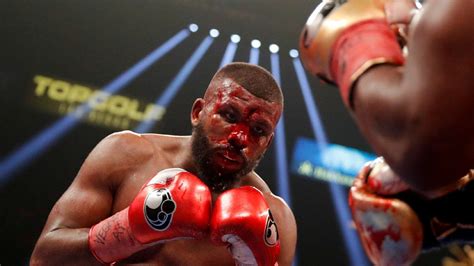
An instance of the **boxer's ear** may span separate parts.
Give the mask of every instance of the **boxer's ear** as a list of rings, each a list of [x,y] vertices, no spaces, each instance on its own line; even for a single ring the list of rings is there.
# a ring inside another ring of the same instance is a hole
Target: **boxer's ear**
[[[191,119],[191,123],[193,126],[197,126],[199,122],[200,118],[201,111],[203,110],[204,104],[204,100],[201,98],[199,98],[195,100],[193,104],[190,116]]]

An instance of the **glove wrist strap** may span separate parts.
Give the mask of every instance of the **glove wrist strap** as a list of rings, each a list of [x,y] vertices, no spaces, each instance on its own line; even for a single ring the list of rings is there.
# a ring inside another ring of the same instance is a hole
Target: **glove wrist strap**
[[[357,79],[366,71],[374,65],[387,63],[397,65],[404,65],[404,58],[395,34],[385,20],[377,19],[372,20],[366,20],[355,24],[345,30],[334,44],[332,51],[334,51],[330,60],[330,69],[331,75],[339,87],[342,98],[347,107],[351,108],[351,93],[352,87]]]
[[[89,232],[89,236],[88,240],[89,248],[96,259],[103,264],[109,264],[111,263],[127,257],[142,249],[145,247],[134,238],[129,225],[128,212],[128,208],[127,208],[100,222],[92,227]]]

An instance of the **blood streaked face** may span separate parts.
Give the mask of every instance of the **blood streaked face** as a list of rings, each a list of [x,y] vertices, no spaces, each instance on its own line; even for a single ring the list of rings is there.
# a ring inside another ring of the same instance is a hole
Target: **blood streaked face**
[[[262,157],[272,138],[275,127],[281,113],[281,104],[266,101],[253,95],[244,88],[230,79],[226,79],[217,87],[212,91],[216,92],[206,96],[204,106],[200,118],[199,128],[206,137],[207,147],[207,151],[200,151],[206,153],[206,167],[212,168],[215,174],[224,176],[228,175],[238,177],[252,171]]]

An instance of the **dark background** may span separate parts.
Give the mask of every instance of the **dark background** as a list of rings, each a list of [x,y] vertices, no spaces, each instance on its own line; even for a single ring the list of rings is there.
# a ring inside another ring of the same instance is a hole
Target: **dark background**
[[[260,65],[270,70],[270,54],[267,46],[273,42],[280,46],[281,82],[286,101],[284,116],[286,129],[286,146],[289,164],[296,139],[300,137],[314,138],[309,125],[309,120],[288,50],[296,48],[299,32],[316,3],[308,0],[287,1],[281,0],[177,0],[171,1],[143,0],[23,1],[0,1],[0,123],[1,127],[0,162],[37,134],[62,117],[58,114],[38,107],[35,102],[33,77],[39,74],[98,88],[105,85],[190,23],[198,24],[200,29],[125,87],[120,94],[139,99],[144,102],[152,102],[167,86],[211,28],[219,28],[220,34],[179,91],[162,120],[154,127],[153,132],[183,135],[190,133],[189,112],[193,100],[201,95],[218,67],[231,34],[237,33],[242,37],[234,61],[248,61],[251,39],[261,39]],[[0,187],[0,235],[3,244],[0,253],[0,265],[26,264],[51,208],[72,181],[84,159],[97,142],[117,129],[82,122],[29,163],[26,163]],[[298,265],[350,265],[331,199],[328,183],[290,174],[292,205],[298,225]],[[308,77],[328,137],[331,142],[371,152],[370,148],[363,139],[343,106],[336,89],[323,85],[315,78]],[[257,170],[275,191],[275,155],[273,145]],[[422,255],[415,265],[441,265],[441,258],[448,253],[444,251]]]

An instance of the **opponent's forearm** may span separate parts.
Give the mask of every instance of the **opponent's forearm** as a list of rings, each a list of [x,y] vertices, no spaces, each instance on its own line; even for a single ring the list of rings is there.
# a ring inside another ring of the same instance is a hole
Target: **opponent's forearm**
[[[90,251],[88,245],[88,240],[89,228],[81,228],[79,229],[60,229],[43,234],[38,241],[32,254],[30,264],[33,265],[101,265],[94,257]]]
[[[402,151],[403,142],[409,130],[410,122],[408,118],[410,110],[410,106],[406,103],[405,96],[402,90],[401,84],[402,78],[402,68],[390,65],[379,65],[372,68],[362,75],[354,87],[352,94],[353,115],[361,131],[377,153],[385,156],[388,150],[392,155]]]
[[[396,67],[388,65],[381,65],[373,68],[362,75],[354,88],[353,95],[354,116],[360,129],[376,152],[384,157],[394,170],[408,183],[415,189],[422,191],[428,191],[449,185],[465,174],[472,165],[474,159],[471,151],[474,147],[470,135],[473,127],[466,122],[472,114],[465,110],[466,100],[454,91],[448,94],[442,84],[430,81],[429,85],[412,78],[407,81],[405,67]]]
[[[424,150],[427,136],[422,136],[423,127],[432,127],[433,125],[428,125],[419,110],[415,110],[423,103],[416,101],[412,91],[408,91],[403,82],[405,68],[387,65],[380,65],[372,68],[362,75],[353,89],[353,114],[360,130],[377,154],[383,156],[395,172],[399,174],[401,178],[415,189],[424,190],[426,185],[434,185],[433,180],[426,181],[433,178],[427,175],[429,167],[436,166],[420,162],[434,155],[426,156]]]

